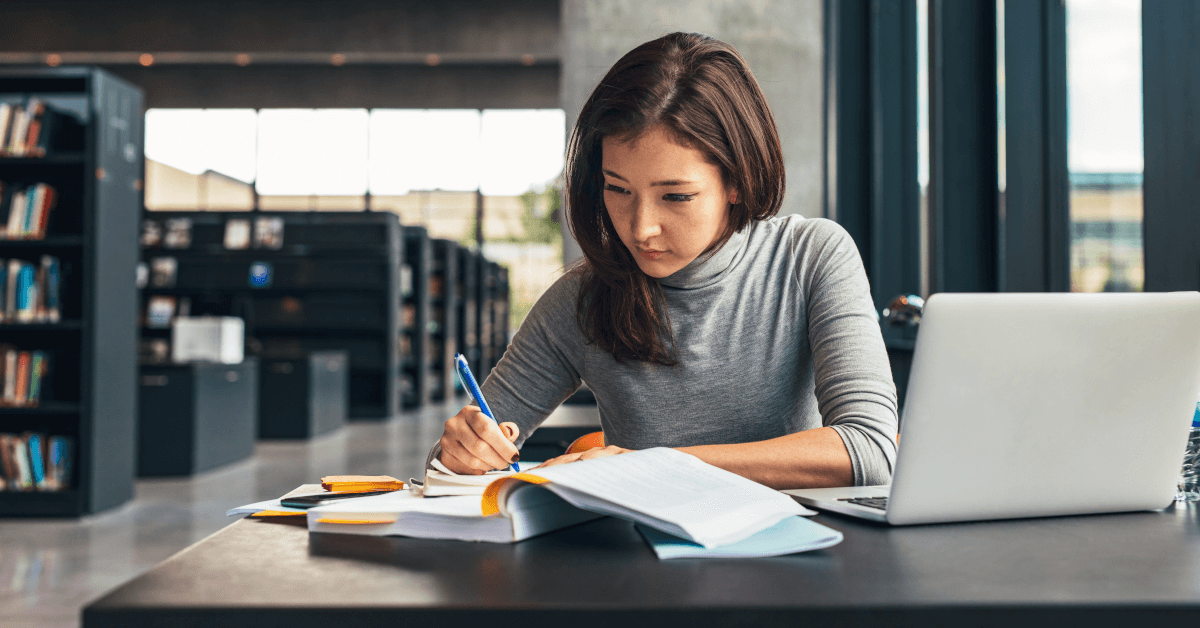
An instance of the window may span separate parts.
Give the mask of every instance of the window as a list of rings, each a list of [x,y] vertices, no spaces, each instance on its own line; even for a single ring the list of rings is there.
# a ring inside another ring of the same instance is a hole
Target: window
[[[1140,0],[1067,0],[1068,162],[1070,180],[1071,290],[1076,292],[1141,291],[1145,282],[1142,231],[1142,183],[1143,163],[1141,5]]]

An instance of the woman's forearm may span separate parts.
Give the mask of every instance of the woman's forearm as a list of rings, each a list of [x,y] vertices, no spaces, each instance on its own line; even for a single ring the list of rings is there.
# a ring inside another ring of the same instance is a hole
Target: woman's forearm
[[[840,435],[832,428],[824,427],[791,434],[769,440],[748,443],[683,447],[679,449],[708,463],[776,489],[811,488],[843,486],[850,486],[854,484],[851,458]]]

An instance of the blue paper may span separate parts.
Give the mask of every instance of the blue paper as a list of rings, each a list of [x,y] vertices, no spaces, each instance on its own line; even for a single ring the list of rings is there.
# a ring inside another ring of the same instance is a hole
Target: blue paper
[[[660,559],[687,558],[744,558],[777,556],[826,548],[840,543],[843,539],[842,533],[799,516],[789,516],[775,525],[738,542],[707,549],[700,545],[639,524],[637,528],[651,546]]]

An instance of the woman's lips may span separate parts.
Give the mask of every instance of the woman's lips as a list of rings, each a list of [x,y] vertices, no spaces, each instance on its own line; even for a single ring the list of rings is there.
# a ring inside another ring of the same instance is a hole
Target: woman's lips
[[[639,249],[639,253],[645,258],[652,261],[656,260],[663,256],[667,252],[663,250],[645,249]]]

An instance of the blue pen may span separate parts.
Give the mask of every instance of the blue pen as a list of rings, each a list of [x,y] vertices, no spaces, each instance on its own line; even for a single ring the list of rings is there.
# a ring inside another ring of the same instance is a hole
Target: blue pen
[[[479,406],[482,412],[494,421],[499,425],[499,422],[493,414],[484,398],[477,382],[474,377],[464,356],[460,354],[455,354],[455,361],[456,369],[460,379],[471,396]],[[513,471],[519,472],[520,470],[516,462],[510,464]]]

